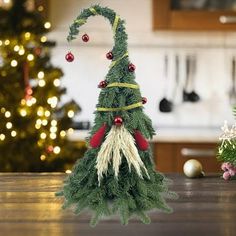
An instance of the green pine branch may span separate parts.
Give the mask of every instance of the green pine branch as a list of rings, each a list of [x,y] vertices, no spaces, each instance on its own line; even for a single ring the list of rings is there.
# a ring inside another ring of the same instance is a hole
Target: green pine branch
[[[222,162],[228,162],[234,165],[236,165],[236,139],[228,141],[226,140],[225,140],[223,145],[222,143],[218,150],[218,152],[217,159]]]

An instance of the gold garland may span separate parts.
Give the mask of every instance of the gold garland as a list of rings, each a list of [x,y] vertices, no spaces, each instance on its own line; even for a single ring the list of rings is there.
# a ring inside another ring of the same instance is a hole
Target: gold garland
[[[84,24],[86,21],[85,19],[78,19],[74,21],[74,23],[78,23],[80,25]]]
[[[99,107],[98,106],[97,111],[101,111],[105,112],[109,111],[107,112],[111,111],[113,112],[114,111],[124,111],[133,109],[139,107],[143,106],[143,103],[141,102],[137,102],[139,103],[135,103],[127,106],[114,108]]]
[[[97,15],[98,14],[96,10],[94,9],[96,8],[90,7],[89,10],[95,15]]]
[[[121,83],[115,82],[110,84],[109,83],[106,87],[106,88],[113,87],[124,87],[134,89],[139,89],[139,85],[126,83]]]
[[[110,66],[111,69],[117,62],[118,62],[125,57],[128,56],[128,52],[127,51],[124,55],[116,60],[112,61],[112,62]]]
[[[113,28],[113,33],[115,33],[118,25],[119,20],[119,16],[117,15],[116,15],[113,23],[112,30]]]

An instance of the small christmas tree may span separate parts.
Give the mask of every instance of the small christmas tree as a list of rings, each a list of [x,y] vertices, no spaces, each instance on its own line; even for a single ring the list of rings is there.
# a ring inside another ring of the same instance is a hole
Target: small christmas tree
[[[28,9],[27,0],[12,0],[8,8],[0,8],[0,113],[0,171],[62,171],[68,169],[76,159],[82,155],[80,149],[73,143],[67,139],[67,134],[72,125],[72,118],[80,108],[73,100],[63,105],[60,101],[62,95],[66,92],[65,88],[60,86],[63,73],[59,68],[53,66],[50,62],[50,48],[56,45],[55,43],[47,40],[45,33],[49,32],[50,23],[46,22],[38,10]],[[44,7],[39,6],[40,12]]]
[[[163,175],[155,171],[152,159],[151,150],[145,138],[152,138],[154,131],[152,127],[151,120],[143,113],[143,106],[147,100],[141,96],[139,87],[135,80],[135,67],[130,61],[127,49],[127,35],[125,31],[124,22],[113,10],[96,5],[82,11],[71,26],[68,41],[75,39],[80,27],[85,24],[88,17],[93,16],[100,15],[108,19],[113,29],[115,43],[113,49],[106,54],[107,59],[111,60],[110,68],[105,80],[99,83],[99,87],[101,91],[95,114],[95,121],[89,139],[90,148],[88,149],[83,158],[76,163],[72,172],[66,180],[64,188],[58,195],[63,195],[65,198],[64,208],[74,204],[76,214],[80,214],[82,210],[87,209],[93,210],[94,214],[90,222],[92,226],[96,225],[99,219],[103,217],[118,213],[120,214],[122,224],[127,224],[130,217],[134,215],[138,217],[145,223],[149,223],[150,219],[145,212],[153,209],[157,209],[169,212],[172,210],[165,204],[165,197],[172,197],[176,195],[168,191],[166,179]],[[70,52],[66,57],[68,61],[72,61],[73,57]],[[86,38],[87,42],[88,36],[84,35],[82,39]]]
[[[218,157],[217,155],[218,160],[222,162],[222,166],[221,167],[224,172],[222,177],[226,180],[228,180],[234,178],[235,178],[236,174],[236,124],[234,124],[230,129],[229,127],[226,121],[222,129],[223,132],[220,138],[221,143],[218,150]],[[236,109],[234,109],[234,113],[236,114]]]

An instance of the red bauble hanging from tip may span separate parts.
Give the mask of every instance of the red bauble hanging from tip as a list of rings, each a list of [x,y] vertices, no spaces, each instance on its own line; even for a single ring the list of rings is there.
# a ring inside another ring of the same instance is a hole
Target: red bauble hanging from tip
[[[74,55],[70,52],[68,52],[65,57],[65,59],[69,62],[73,62],[74,60]],[[89,40],[89,36],[86,34],[85,33],[82,37],[82,39],[84,42],[88,42]]]
[[[65,59],[69,62],[75,61],[74,60],[74,55],[70,52],[68,52],[65,57]]]
[[[89,40],[89,35],[88,34],[84,34],[83,36],[82,34],[82,39],[84,42],[88,42]]]

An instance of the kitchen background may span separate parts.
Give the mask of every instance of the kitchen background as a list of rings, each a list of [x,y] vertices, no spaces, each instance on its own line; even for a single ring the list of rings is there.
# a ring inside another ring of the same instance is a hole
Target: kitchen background
[[[153,7],[152,0],[129,1],[119,0],[101,0],[97,3],[113,8],[126,20],[129,37],[130,56],[136,67],[136,78],[141,87],[142,94],[148,98],[148,102],[145,106],[146,112],[152,119],[155,127],[202,127],[219,129],[225,119],[233,123],[232,108],[229,97],[229,92],[232,86],[232,61],[236,53],[236,33],[232,31],[228,32],[218,31],[203,31],[197,32],[191,31],[153,31]],[[110,62],[105,57],[106,52],[110,50],[112,43],[112,37],[110,26],[101,18],[95,17],[89,20],[84,30],[90,37],[89,43],[81,43],[79,39],[69,45],[66,40],[69,25],[78,14],[81,9],[89,6],[95,2],[91,0],[70,0],[66,6],[55,0],[50,0],[50,16],[53,28],[48,38],[57,40],[57,46],[53,53],[53,63],[62,67],[65,73],[63,84],[69,89],[66,98],[73,98],[80,104],[82,111],[76,119],[80,121],[93,121],[93,113],[99,92],[96,84],[105,77]],[[186,60],[187,56],[195,56],[196,66],[194,76],[194,89],[201,98],[199,102],[183,102],[183,88],[186,78]],[[167,99],[174,100],[173,112],[163,114],[159,110],[159,101],[167,94]],[[71,64],[66,62],[63,57],[69,49],[75,54],[76,60]],[[174,89],[176,85],[176,68],[175,64],[176,56],[179,60],[179,84],[174,98]],[[168,76],[165,72],[165,57],[168,57]]]
[[[69,44],[66,40],[70,25],[83,9],[95,4],[100,4],[114,9],[126,22],[129,47],[129,57],[136,66],[136,79],[140,86],[142,95],[149,100],[145,105],[145,111],[152,120],[157,133],[150,142],[157,168],[160,172],[182,172],[184,163],[193,158],[201,162],[206,172],[219,172],[220,168],[217,158],[221,127],[226,119],[231,126],[234,122],[233,109],[236,101],[236,0],[223,1],[219,0],[127,0],[70,0],[66,1],[46,0],[0,0],[0,63],[1,68],[0,79],[2,79],[0,94],[0,171],[65,171],[69,173],[76,160],[82,158],[87,147],[85,141],[94,120],[94,112],[100,90],[96,85],[106,77],[110,62],[106,57],[106,53],[111,50],[113,43],[112,32],[109,24],[101,17],[91,17],[76,40]],[[64,58],[69,50],[76,56],[72,63],[68,63]],[[90,39],[86,44],[80,37],[87,32]],[[59,68],[51,67],[50,61]],[[52,49],[51,61],[49,55]],[[16,92],[13,88],[19,88]],[[64,75],[61,80],[62,71]],[[66,93],[63,87],[67,88]],[[44,33],[48,30],[49,34]]]

